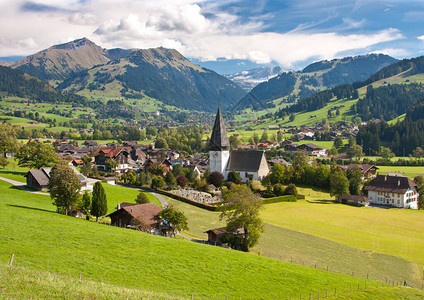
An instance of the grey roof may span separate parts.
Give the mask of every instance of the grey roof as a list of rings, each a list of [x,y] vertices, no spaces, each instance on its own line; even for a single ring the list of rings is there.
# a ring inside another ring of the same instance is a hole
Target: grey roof
[[[210,142],[210,149],[211,151],[215,151],[228,150],[230,145],[229,146],[229,141],[227,136],[227,132],[226,132],[224,120],[223,120],[220,108],[218,106],[218,109],[215,121],[213,128],[211,137]]]
[[[238,171],[246,171],[255,172],[259,170],[264,153],[263,151],[230,151],[230,158],[226,170],[231,171],[233,170]]]
[[[32,175],[32,176],[37,182],[41,187],[46,186],[48,186],[49,182],[49,178],[46,174],[46,173],[41,170],[30,170],[28,173]],[[28,177],[28,174],[27,175]]]
[[[405,193],[409,188],[417,186],[415,182],[406,177],[401,176],[379,175],[376,178],[369,182],[365,189],[365,190],[370,191],[386,192],[397,193]]]

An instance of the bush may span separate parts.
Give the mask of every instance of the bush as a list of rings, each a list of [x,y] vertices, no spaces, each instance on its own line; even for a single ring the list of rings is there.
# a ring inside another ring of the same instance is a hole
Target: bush
[[[286,193],[285,192],[287,188],[285,190],[283,185],[278,183],[273,186],[273,192],[275,196],[281,196],[285,194],[288,194]]]
[[[282,196],[265,199],[263,200],[263,204],[268,204],[284,202],[295,202],[298,200],[292,195],[284,195],[286,196]]]
[[[149,201],[146,195],[142,192],[140,192],[137,196],[135,200],[136,203],[138,204],[142,204],[149,203]]]
[[[288,195],[295,195],[293,196],[297,197],[298,193],[296,186],[294,184],[290,184],[286,187],[285,192],[285,194]]]

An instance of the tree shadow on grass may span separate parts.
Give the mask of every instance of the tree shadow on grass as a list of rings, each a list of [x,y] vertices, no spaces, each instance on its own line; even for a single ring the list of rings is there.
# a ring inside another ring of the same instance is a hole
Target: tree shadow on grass
[[[41,211],[45,212],[54,213],[56,214],[56,212],[54,211],[38,208],[25,206],[21,205],[7,204],[5,205],[12,207],[28,209],[33,210]]]
[[[14,171],[6,170],[0,170],[0,177],[3,174],[8,174],[20,176],[23,176],[27,174],[27,172]]]

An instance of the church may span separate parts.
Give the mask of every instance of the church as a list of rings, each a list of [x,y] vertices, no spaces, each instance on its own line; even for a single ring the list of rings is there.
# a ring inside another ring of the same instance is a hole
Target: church
[[[264,151],[230,151],[230,146],[225,127],[225,124],[219,107],[218,110],[213,128],[212,134],[210,140],[210,160],[209,164],[211,173],[217,171],[223,174],[226,180],[230,171],[235,171],[239,173],[244,183],[251,180],[262,180],[269,172],[269,168],[266,159]]]

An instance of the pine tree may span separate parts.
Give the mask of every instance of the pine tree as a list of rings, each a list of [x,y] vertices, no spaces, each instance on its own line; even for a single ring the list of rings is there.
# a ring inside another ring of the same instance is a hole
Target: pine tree
[[[107,211],[108,211],[106,194],[102,185],[99,181],[95,183],[93,190],[92,197],[92,201],[91,214],[95,216],[96,218],[96,223],[98,219],[98,217],[106,215]]]

